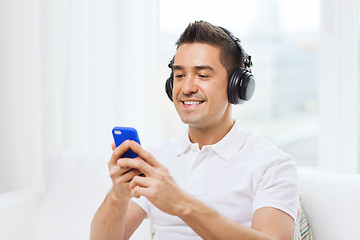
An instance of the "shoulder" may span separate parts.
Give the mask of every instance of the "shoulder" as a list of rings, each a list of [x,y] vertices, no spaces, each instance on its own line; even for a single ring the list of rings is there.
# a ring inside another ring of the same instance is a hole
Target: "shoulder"
[[[278,148],[275,144],[260,136],[254,133],[249,131],[247,137],[246,141],[244,145],[247,151],[251,150],[255,153],[259,155],[263,155],[268,157],[272,156],[276,156],[276,157],[288,159],[292,158],[289,154]]]
[[[281,156],[288,156],[288,154],[287,154],[281,150],[274,144],[263,137],[249,130],[242,127],[236,121],[236,123],[233,130],[231,138],[233,143],[239,143],[240,149],[243,152],[251,154],[258,154],[256,155],[267,154]],[[233,144],[234,148],[239,146],[235,146],[237,144]]]
[[[284,169],[288,169],[292,172],[296,172],[297,167],[295,161],[291,155],[285,152],[280,149],[274,144],[262,137],[248,130],[248,133],[245,142],[240,151],[238,156],[244,158],[247,163],[253,167],[255,171],[259,173],[267,171],[274,168],[283,170]]]

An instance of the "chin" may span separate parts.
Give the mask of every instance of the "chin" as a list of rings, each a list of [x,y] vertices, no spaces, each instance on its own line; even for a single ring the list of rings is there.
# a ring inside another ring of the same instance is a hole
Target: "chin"
[[[185,124],[192,125],[197,123],[198,121],[197,120],[184,117],[181,117],[182,122]]]
[[[206,124],[203,123],[205,122],[200,119],[188,118],[181,118],[182,122],[185,124],[190,125],[188,126],[200,127]]]

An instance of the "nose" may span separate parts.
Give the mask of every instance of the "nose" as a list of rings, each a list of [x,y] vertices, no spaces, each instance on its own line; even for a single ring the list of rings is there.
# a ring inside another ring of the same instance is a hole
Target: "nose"
[[[198,92],[198,87],[195,80],[195,76],[191,75],[193,74],[188,74],[186,78],[184,79],[183,80],[182,89],[182,93],[185,95],[190,95],[195,93]]]

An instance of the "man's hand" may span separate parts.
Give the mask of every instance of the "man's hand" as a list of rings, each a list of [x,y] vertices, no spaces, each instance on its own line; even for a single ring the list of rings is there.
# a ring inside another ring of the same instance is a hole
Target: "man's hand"
[[[128,171],[132,168],[122,167],[117,164],[118,160],[122,158],[121,157],[130,147],[132,141],[124,141],[121,145],[116,148],[114,142],[112,145],[113,150],[114,150],[110,160],[108,164],[109,170],[109,174],[113,182],[113,186],[110,192],[114,197],[128,200],[132,197],[131,195],[130,182],[133,178],[142,173],[135,169]],[[129,159],[127,160],[131,161],[134,159]]]
[[[177,185],[175,181],[171,176],[166,168],[157,161],[150,153],[146,151],[136,142],[129,142],[129,147],[140,156],[134,159],[120,159],[118,162],[118,166],[123,169],[129,169],[133,168],[144,174],[144,176],[134,176],[130,183],[131,196],[136,197],[144,196],[156,206],[156,207],[165,212],[172,215],[177,215],[182,210],[181,205],[181,200],[185,200],[187,196]]]
[[[141,174],[138,170],[119,166],[117,163],[121,157],[129,148],[130,141],[126,141],[115,149],[115,144],[112,145],[113,153],[108,164],[110,177],[111,177],[113,184],[112,188],[96,213],[92,221],[91,226],[90,239],[129,239],[130,237],[146,216],[146,212],[141,207],[130,201],[131,196],[130,181],[137,175]]]

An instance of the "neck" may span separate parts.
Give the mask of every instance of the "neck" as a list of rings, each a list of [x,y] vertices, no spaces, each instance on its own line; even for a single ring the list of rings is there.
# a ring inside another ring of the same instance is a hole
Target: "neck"
[[[225,120],[223,120],[218,123],[213,125],[214,126],[206,126],[198,127],[189,125],[189,137],[191,142],[194,143],[198,143],[200,149],[205,145],[210,145],[214,144],[218,142],[230,131],[233,126],[235,122],[232,118],[228,118]]]

